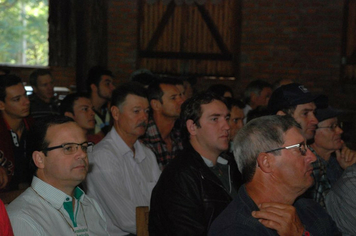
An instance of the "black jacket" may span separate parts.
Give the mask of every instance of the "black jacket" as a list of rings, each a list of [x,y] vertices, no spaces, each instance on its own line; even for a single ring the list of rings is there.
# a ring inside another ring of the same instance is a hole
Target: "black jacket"
[[[152,193],[151,199],[149,221],[149,226],[150,236],[163,235],[171,236],[178,235],[187,236],[202,235],[206,235],[209,228],[214,219],[221,213],[232,200],[220,181],[204,162],[199,154],[190,146],[182,151],[165,169],[162,173],[159,180]],[[237,190],[241,184],[241,178],[236,177],[237,172],[236,165],[231,165],[230,172],[233,187]]]

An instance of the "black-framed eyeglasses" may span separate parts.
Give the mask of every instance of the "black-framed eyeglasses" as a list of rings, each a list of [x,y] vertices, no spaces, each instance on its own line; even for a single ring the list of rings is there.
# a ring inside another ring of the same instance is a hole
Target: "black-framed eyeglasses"
[[[334,131],[338,128],[336,127],[342,128],[343,127],[343,123],[335,123],[329,126],[321,127],[317,126],[317,129],[323,128],[327,128],[333,131]]]
[[[66,143],[58,146],[50,147],[44,149],[41,151],[49,151],[61,148],[63,149],[64,154],[68,155],[75,154],[78,150],[79,146],[81,147],[82,151],[86,153],[90,153],[93,151],[94,143],[90,142],[84,142],[80,144],[76,143]]]
[[[268,153],[281,150],[284,149],[288,149],[286,150],[293,148],[299,148],[300,153],[304,156],[304,154],[305,156],[307,151],[307,147],[305,143],[306,142],[302,142],[302,143],[292,145],[284,147],[282,147],[270,150],[265,152],[266,153]]]

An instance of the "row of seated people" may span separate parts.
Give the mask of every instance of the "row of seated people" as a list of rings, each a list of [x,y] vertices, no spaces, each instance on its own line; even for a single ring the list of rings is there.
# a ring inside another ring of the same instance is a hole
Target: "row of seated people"
[[[291,231],[290,222],[274,222],[275,216],[269,210],[283,208],[279,213],[283,215],[290,215],[286,218],[297,220],[296,232],[311,231],[313,235],[332,235],[338,231],[331,219],[315,202],[307,202],[315,212],[313,216],[321,219],[311,223],[309,216],[303,215],[304,203],[300,209],[295,205],[297,212],[286,206],[297,202],[294,200],[310,187],[313,181],[311,163],[317,160],[306,147],[306,140],[314,137],[317,121],[314,115],[317,106],[325,106],[325,98],[313,96],[302,85],[292,84],[276,90],[269,103],[270,110],[277,115],[290,115],[283,118],[277,116],[258,119],[238,132],[233,145],[230,146],[230,111],[222,98],[211,93],[198,94],[181,106],[181,94],[174,89],[176,96],[167,96],[168,100],[179,100],[162,114],[165,101],[153,104],[160,99],[159,96],[150,100],[150,93],[136,84],[125,84],[116,89],[112,95],[111,112],[113,117],[113,128],[92,152],[92,143],[88,143],[82,128],[79,128],[81,135],[76,135],[74,124],[62,121],[64,123],[39,124],[42,135],[33,135],[31,139],[39,144],[30,145],[35,148],[32,154],[33,167],[37,170],[30,189],[27,189],[23,196],[9,205],[10,218],[19,234],[37,229],[33,235],[41,235],[40,233],[55,229],[48,226],[44,228],[36,222],[39,206],[35,205],[32,208],[26,199],[37,199],[37,204],[47,203],[58,208],[43,209],[41,212],[57,210],[60,214],[54,217],[62,216],[62,222],[71,227],[61,227],[61,230],[85,230],[97,234],[98,228],[113,235],[135,234],[135,206],[151,204],[150,221],[150,231],[152,235],[206,235],[213,221],[224,210],[234,197],[236,201],[242,193],[251,198],[261,211],[253,213],[251,217],[262,218],[261,223],[268,228],[275,229],[280,235]],[[153,114],[156,109],[162,112],[159,114],[178,119],[181,127],[182,152],[177,152],[177,155],[164,170],[160,178],[160,159],[137,139],[148,133],[145,131],[148,125],[150,106]],[[88,224],[81,200],[89,199],[98,217],[100,226]],[[353,163],[352,152],[339,140],[340,158],[347,164]],[[289,158],[277,158],[283,162],[276,162],[275,157],[291,152],[300,158],[292,165],[283,161]],[[291,137],[297,137],[297,132],[304,140],[275,151],[277,146],[285,146],[292,141],[286,139],[288,131],[294,130]],[[76,186],[84,180],[89,167],[86,152],[89,152],[89,163],[91,163],[88,177],[85,184],[89,198]],[[52,202],[51,196],[46,195],[53,190],[59,196],[56,189],[66,194]],[[269,127],[268,130],[261,129],[261,138],[254,137],[253,127]],[[82,222],[78,225],[73,213],[82,210]],[[278,202],[279,205],[267,204],[266,209],[259,207],[264,201]],[[250,140],[239,148],[242,150],[240,154],[237,150],[242,141],[238,141],[239,134],[244,140]],[[221,154],[229,149],[234,152],[237,165],[230,155]],[[325,231],[316,232],[319,224],[327,224]],[[280,136],[267,137],[281,128]],[[220,222],[231,223],[230,226],[225,225],[224,229],[236,224],[224,219]],[[257,147],[252,156],[244,152]],[[336,123],[332,127],[326,127],[332,131],[339,129]],[[294,120],[287,117],[292,116],[299,125],[284,120]],[[43,192],[39,186],[51,189]],[[48,156],[57,156],[57,162]],[[274,158],[274,162],[268,162],[268,157]],[[265,189],[260,186],[262,180],[270,180],[262,183]],[[255,232],[261,234],[265,227]],[[255,164],[243,168],[250,162]],[[96,200],[104,213],[97,207]],[[221,232],[218,224],[216,233]],[[17,84],[7,87],[21,87]],[[266,194],[261,200],[259,194]],[[304,173],[300,162],[304,163]],[[277,193],[285,200],[275,196]],[[168,93],[161,94],[161,99]],[[63,135],[64,139],[56,141]],[[267,154],[260,158],[261,153]],[[46,218],[48,222],[54,219]]]

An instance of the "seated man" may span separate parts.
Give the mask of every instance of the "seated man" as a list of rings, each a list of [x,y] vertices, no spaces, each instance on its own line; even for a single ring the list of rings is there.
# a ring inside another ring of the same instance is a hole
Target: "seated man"
[[[320,178],[327,178],[323,181],[327,182],[324,187],[323,194],[327,194],[331,187],[338,179],[342,174],[344,169],[356,162],[356,152],[347,147],[341,137],[343,131],[338,122],[338,116],[342,114],[342,110],[337,110],[329,106],[328,108],[320,109],[317,110],[316,116],[319,122],[316,131],[314,138],[314,142],[310,145],[311,150],[317,157],[317,161],[313,163],[316,181],[315,186],[311,189],[314,191],[324,186],[320,186],[321,181]]]
[[[175,126],[176,122],[179,117],[181,110],[181,106],[183,102],[182,96],[175,84],[175,82],[165,78],[154,80],[148,87],[148,97],[151,109],[151,115],[149,118],[146,134],[141,137],[141,141],[155,153],[158,164],[162,170],[171,160],[175,158],[178,152],[183,149],[179,131]]]
[[[230,132],[230,140],[232,141],[234,137],[235,137],[237,133],[244,125],[243,121],[245,117],[244,115],[243,108],[246,106],[240,100],[228,97],[226,99],[231,112],[230,113],[230,117],[229,124],[231,129]]]
[[[264,116],[253,120],[240,130],[234,140],[234,154],[245,183],[240,189],[237,196],[212,224],[209,235],[282,235],[341,235],[332,219],[319,204],[310,199],[297,198],[313,184],[313,168],[311,163],[315,161],[316,157],[306,146],[306,141],[298,124],[290,116]]]
[[[251,110],[255,109],[259,106],[267,106],[272,93],[272,85],[262,80],[254,80],[248,84],[244,92],[244,101],[246,105],[244,109],[245,118],[244,121],[245,125],[247,122],[247,118],[248,114]]]
[[[29,146],[27,142],[28,131],[32,125],[33,121],[29,116],[30,110],[30,103],[21,80],[18,76],[8,74],[8,75],[0,75],[0,157],[0,188],[4,188],[9,180],[7,187],[3,191],[27,188],[32,178],[29,167],[30,157],[27,155]]]
[[[240,184],[239,180],[236,176],[237,169],[233,169],[233,166],[225,159],[221,157],[221,153],[229,149],[229,138],[230,128],[228,122],[230,113],[223,98],[214,94],[208,93],[201,93],[190,98],[183,104],[180,118],[182,123],[182,133],[185,140],[184,148],[172,162],[166,167],[152,193],[149,227],[150,236],[165,235],[169,236],[180,235],[185,236],[206,235],[212,222],[229,203],[236,194]]]
[[[355,201],[356,191],[355,185],[356,179],[356,164],[353,164],[344,171],[342,176],[333,186],[328,194],[326,198],[326,205],[328,212],[336,223],[338,227],[343,234],[347,236],[352,236],[356,235],[356,212],[356,205]]]
[[[31,104],[31,114],[34,119],[42,118],[48,116],[54,115],[58,115],[58,109],[57,102],[54,96],[54,88],[53,79],[50,71],[46,69],[37,69],[31,73],[29,78],[30,84],[33,89],[33,93],[29,97]]]
[[[108,110],[109,102],[111,99],[113,90],[116,88],[113,84],[114,77],[112,72],[106,69],[99,66],[94,66],[89,70],[88,74],[87,85],[87,89],[90,94],[92,103],[94,107],[96,124],[95,126],[94,133],[96,134],[101,132],[105,136],[109,130],[111,126],[110,121],[110,113]]]
[[[96,144],[104,137],[102,133],[93,134],[95,125],[95,113],[93,109],[93,106],[90,99],[90,95],[85,93],[74,93],[66,96],[62,101],[60,107],[60,111],[61,115],[67,116],[73,119],[83,130],[87,136],[87,140]]]
[[[94,151],[89,157],[92,169],[88,176],[86,183],[89,196],[93,196],[97,200],[104,211],[105,215],[108,220],[108,230],[111,235],[125,235],[136,234],[136,216],[135,211],[137,206],[149,206],[151,194],[153,188],[159,178],[160,172],[154,153],[148,148],[139,142],[138,138],[145,133],[147,127],[149,106],[145,89],[138,83],[133,82],[120,85],[113,93],[111,107],[111,111],[114,122],[114,126],[101,142],[96,146]]]
[[[36,124],[32,133],[32,145],[35,150],[32,155],[33,166],[36,170],[30,187],[10,204],[7,208],[15,235],[26,235],[30,236],[49,235],[108,235],[106,228],[106,221],[99,206],[94,200],[90,198],[77,186],[85,179],[88,169],[88,162],[87,153],[91,152],[93,148],[93,144],[87,142],[83,130],[71,119],[67,117],[55,117],[51,119],[46,119]]]

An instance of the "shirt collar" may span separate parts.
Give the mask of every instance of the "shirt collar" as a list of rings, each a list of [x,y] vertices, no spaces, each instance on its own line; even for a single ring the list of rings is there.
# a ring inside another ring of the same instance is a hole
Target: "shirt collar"
[[[64,202],[70,202],[72,201],[72,197],[66,194],[60,190],[45,182],[38,178],[38,177],[34,176],[32,182],[31,186],[36,193],[38,194],[48,202],[54,207],[59,210],[63,205]],[[82,201],[83,201],[85,195],[83,191],[78,187],[76,187],[74,191],[74,196],[77,200]]]
[[[208,167],[213,167],[214,165],[212,161],[202,156],[201,156],[203,160]],[[229,162],[225,159],[219,156],[217,160],[217,163],[224,165],[227,165],[228,163]]]
[[[117,146],[119,147],[120,151],[123,156],[128,155],[128,154],[133,155],[133,152],[129,146],[128,146],[117,132],[115,128],[113,127],[111,132],[113,132],[112,136],[113,140],[117,141]],[[145,160],[146,155],[138,138],[134,144],[135,152],[135,159],[137,162],[141,162],[144,158]]]

